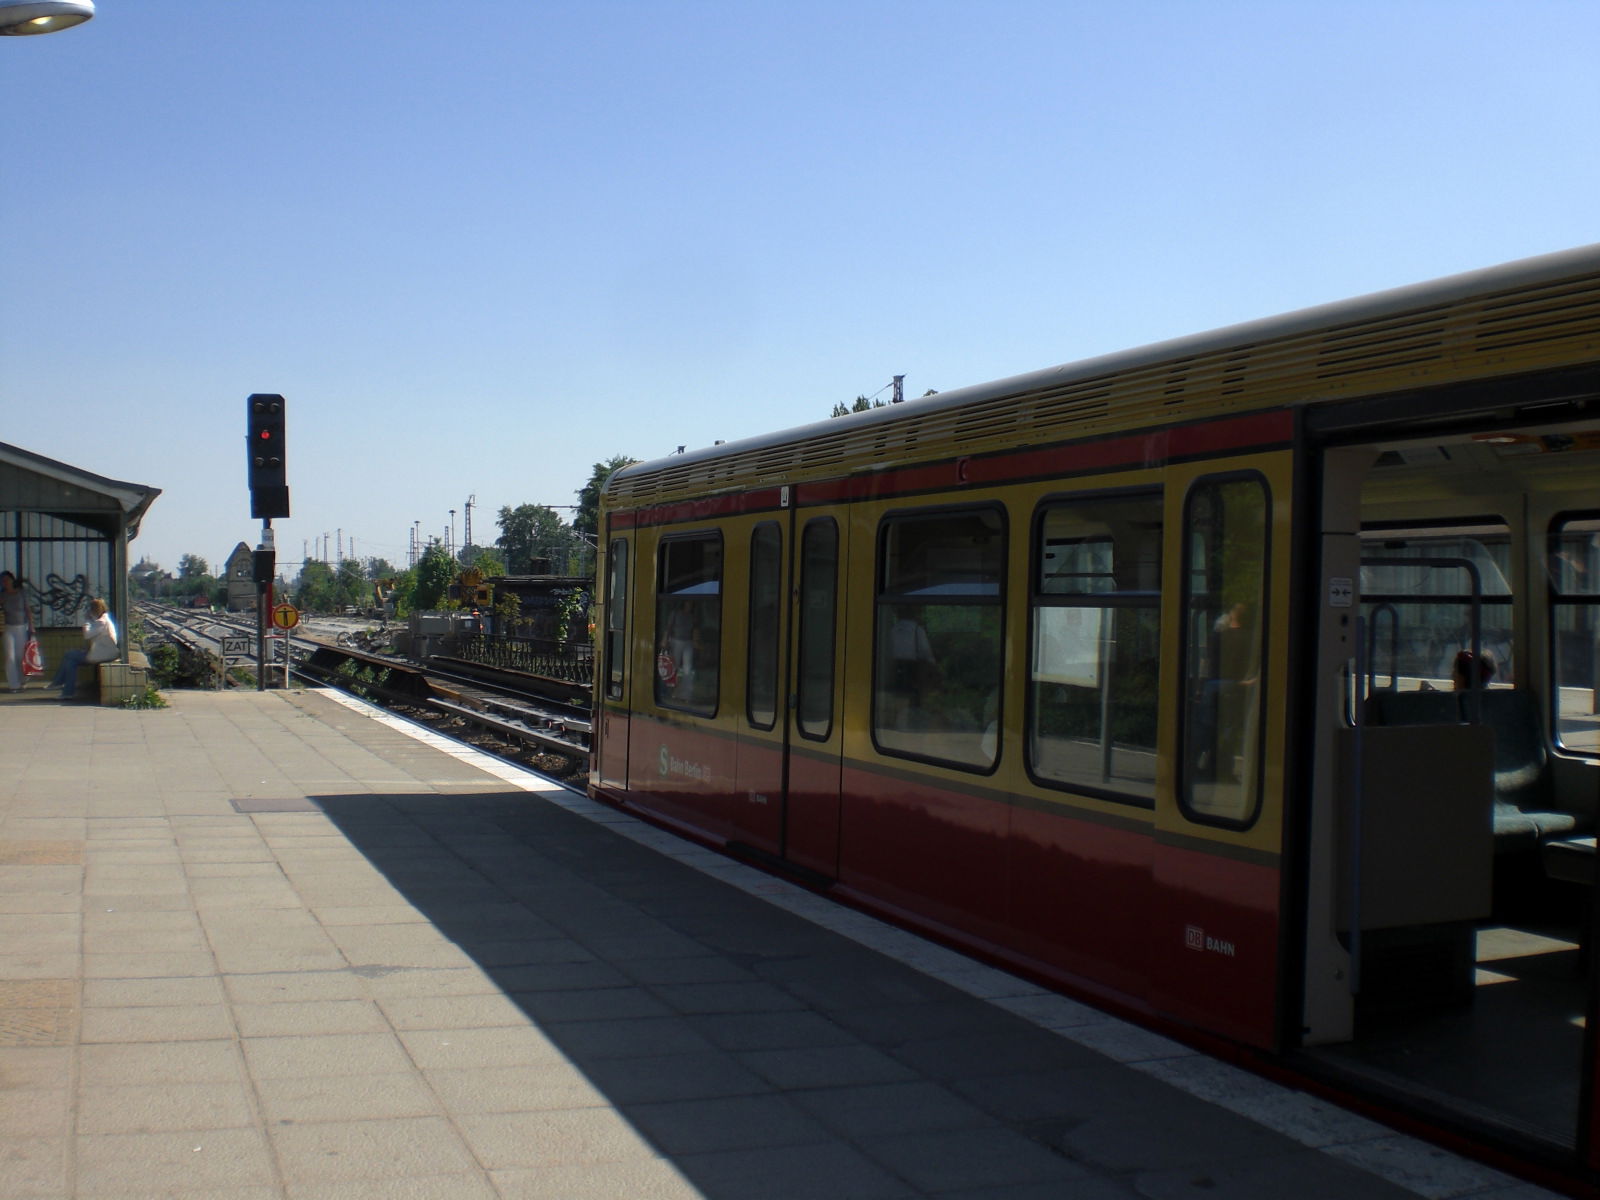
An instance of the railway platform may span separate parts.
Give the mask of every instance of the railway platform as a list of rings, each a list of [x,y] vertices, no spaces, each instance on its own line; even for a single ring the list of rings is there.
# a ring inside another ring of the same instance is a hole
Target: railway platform
[[[0,698],[0,1195],[12,1198],[525,1197],[746,1200],[936,1197],[1254,1200],[1416,1197],[1528,1200],[1548,1194],[1295,1091],[1279,1087],[709,852],[345,697],[326,691],[172,693],[168,710],[134,711],[67,704],[33,688]]]

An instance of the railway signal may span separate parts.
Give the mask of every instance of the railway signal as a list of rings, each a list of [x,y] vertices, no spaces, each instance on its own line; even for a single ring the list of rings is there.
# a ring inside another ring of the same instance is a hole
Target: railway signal
[[[287,518],[290,514],[286,469],[285,400],[280,394],[251,394],[247,402],[247,480],[251,495],[251,517],[267,520],[277,517]]]

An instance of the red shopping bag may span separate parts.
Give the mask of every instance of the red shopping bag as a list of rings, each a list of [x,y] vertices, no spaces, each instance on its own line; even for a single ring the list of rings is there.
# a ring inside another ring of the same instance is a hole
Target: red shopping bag
[[[22,670],[25,677],[32,677],[42,675],[46,671],[41,648],[37,638],[30,635],[25,644],[22,656]]]

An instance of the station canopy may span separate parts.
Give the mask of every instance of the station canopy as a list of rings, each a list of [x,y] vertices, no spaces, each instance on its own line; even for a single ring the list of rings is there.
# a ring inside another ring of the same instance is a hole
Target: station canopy
[[[141,521],[161,489],[113,480],[9,444],[0,443],[0,570],[11,570],[21,579],[31,607],[42,628],[76,626],[86,620],[89,599],[103,597],[123,627],[128,605],[128,543],[137,536]]]

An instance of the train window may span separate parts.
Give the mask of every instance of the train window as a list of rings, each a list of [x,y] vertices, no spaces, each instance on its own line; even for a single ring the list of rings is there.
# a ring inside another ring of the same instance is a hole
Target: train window
[[[1004,671],[1002,586],[1007,552],[1003,514],[995,508],[897,515],[886,518],[880,530],[872,718],[875,743],[882,752],[981,770],[991,770],[998,761],[1001,687]]]
[[[626,612],[628,592],[628,541],[618,539],[610,542],[607,549],[608,572],[606,597],[605,638],[606,693],[608,698],[621,699],[624,695],[626,656]]]
[[[1600,513],[1560,517],[1552,526],[1548,567],[1551,587],[1552,673],[1555,692],[1554,723],[1557,742],[1568,752],[1600,757],[1600,687]]]
[[[747,719],[756,728],[771,729],[776,723],[779,665],[780,608],[782,599],[782,540],[779,526],[774,522],[764,522],[752,532],[750,554],[750,584],[747,659]]]
[[[719,534],[667,538],[660,544],[656,606],[656,659],[655,700],[660,705],[709,716],[715,713],[718,701],[720,676],[722,541]]]
[[[1195,821],[1240,826],[1253,822],[1261,790],[1262,729],[1265,710],[1261,674],[1265,636],[1268,495],[1264,481],[1254,476],[1201,481],[1188,495],[1185,510],[1185,552],[1183,589],[1185,702],[1182,739],[1180,802],[1188,816]]]
[[[1476,650],[1493,668],[1489,686],[1510,686],[1514,681],[1510,529],[1499,520],[1481,520],[1465,525],[1363,529],[1361,567],[1362,612],[1367,625],[1367,691],[1450,689],[1455,658],[1461,650]]]
[[[838,565],[838,528],[832,518],[817,518],[807,523],[801,538],[801,569],[798,623],[798,675],[796,720],[801,735],[818,741],[829,737],[833,723]]]
[[[1036,517],[1033,552],[1027,760],[1031,775],[1039,782],[1153,802],[1155,792],[1159,685],[1162,496],[1151,493],[1092,497],[1045,504]]]

